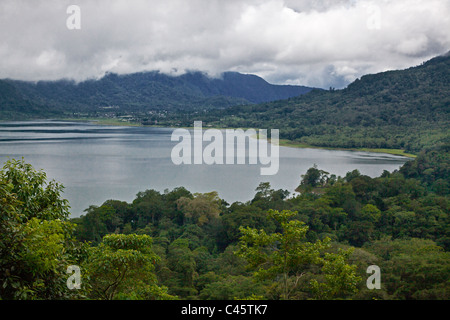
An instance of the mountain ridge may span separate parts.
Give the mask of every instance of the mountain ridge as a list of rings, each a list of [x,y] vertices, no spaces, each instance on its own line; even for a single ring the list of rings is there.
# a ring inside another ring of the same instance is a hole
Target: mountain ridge
[[[224,72],[221,78],[212,78],[201,72],[189,72],[179,76],[171,76],[155,71],[122,74],[108,73],[98,80],[91,79],[76,83],[75,81],[66,79],[49,81],[39,81],[35,82],[9,79],[0,80],[3,88],[0,115],[6,111],[14,113],[15,99],[29,105],[29,109],[35,113],[38,109],[49,110],[57,113],[68,112],[93,112],[103,107],[116,106],[124,112],[130,111],[163,110],[188,110],[204,108],[224,108],[234,105],[253,104],[284,99],[307,93],[314,88],[302,86],[282,85],[274,85],[257,76],[231,72]],[[12,94],[6,98],[7,93]],[[8,90],[4,89],[9,86]]]
[[[215,127],[278,128],[282,138],[303,145],[333,148],[401,149],[414,153],[419,151],[424,147],[449,140],[450,86],[450,55],[446,54],[430,59],[420,65],[401,70],[395,70],[365,75],[353,82],[343,89],[333,90],[312,90],[307,94],[285,100],[263,103],[255,105],[235,106],[222,110],[211,110],[200,115],[185,116],[181,119],[173,119],[173,124],[186,126],[196,118],[202,118],[206,124]],[[170,125],[169,121],[164,125]]]

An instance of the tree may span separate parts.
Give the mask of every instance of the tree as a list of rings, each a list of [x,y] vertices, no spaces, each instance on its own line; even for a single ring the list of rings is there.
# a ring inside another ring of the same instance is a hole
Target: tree
[[[314,188],[324,186],[328,180],[329,179],[328,175],[329,173],[325,171],[321,170],[320,171],[314,163],[314,166],[308,169],[306,173],[305,174],[301,176],[302,180],[300,184],[297,188],[296,191],[298,192],[309,191]]]
[[[286,208],[286,202],[283,200],[289,196],[289,191],[280,189],[278,190],[271,189],[270,182],[263,182],[258,185],[259,186],[255,189],[256,193],[251,203],[253,206],[261,208],[262,210],[275,209],[281,210]]]
[[[384,259],[379,266],[383,271],[383,280],[382,285],[385,290],[390,294],[392,299],[415,299],[448,300],[450,296],[450,253],[437,246],[433,240],[413,238],[407,239],[396,239],[384,238],[366,245],[366,250]]]
[[[381,211],[375,206],[371,204],[367,204],[362,208],[360,212],[360,213],[356,216],[362,220],[368,221],[374,223],[378,222],[381,217]]]
[[[121,234],[112,234],[104,236],[99,246],[91,248],[90,256],[84,265],[86,281],[89,288],[89,296],[94,299],[102,299],[106,300],[121,299],[144,299],[148,300],[167,299],[173,298],[167,292],[166,288],[158,286],[156,277],[154,271],[154,266],[159,258],[153,252],[151,248],[152,240],[149,236],[132,234],[127,235]]]
[[[246,277],[242,275],[234,276],[228,275],[218,280],[207,284],[200,293],[199,298],[206,300],[221,300],[244,299],[252,296],[252,295],[260,297],[264,296],[264,289],[262,284],[256,282],[250,277]]]
[[[356,266],[349,266],[345,261],[352,251],[338,251],[338,253],[325,253],[326,249],[330,248],[330,238],[313,243],[305,241],[308,228],[303,222],[293,219],[297,213],[287,210],[282,211],[270,210],[269,217],[280,224],[281,233],[268,234],[263,230],[258,230],[250,228],[241,228],[242,235],[239,245],[239,249],[236,254],[246,259],[248,268],[254,271],[254,276],[260,280],[275,280],[281,288],[281,299],[289,299],[299,285],[301,278],[312,271],[311,267],[315,265],[322,265],[322,270],[325,280],[320,283],[316,280],[310,281],[311,289],[317,293],[319,289],[326,293],[326,298],[349,295],[357,292],[357,283],[360,279],[356,274]],[[325,297],[315,294],[319,298]]]
[[[62,198],[61,194],[64,188],[62,185],[53,180],[47,182],[46,172],[35,170],[32,165],[25,162],[24,159],[20,160],[11,159],[7,161],[4,166],[1,175],[6,183],[10,186],[9,193],[14,194],[20,205],[15,208],[25,221],[34,217],[45,220],[58,219],[66,219],[69,215],[69,204],[67,200]]]
[[[280,279],[278,282],[282,289],[281,299],[289,299],[292,292],[296,289],[300,279],[304,276],[307,268],[310,264],[314,264],[320,261],[320,253],[329,246],[329,239],[312,243],[304,241],[308,228],[303,222],[291,219],[297,214],[291,211],[285,210],[281,212],[270,209],[268,217],[278,222],[281,228],[281,233],[277,233],[267,234],[264,230],[260,230],[249,228],[241,228],[242,237],[240,238],[239,249],[236,254],[246,259],[249,269],[254,271],[254,275],[257,279],[262,280],[269,279],[273,280]]]
[[[84,210],[86,214],[72,220],[77,224],[76,235],[77,233],[77,238],[83,241],[92,241],[95,243],[99,243],[106,234],[108,233],[108,229],[106,223],[109,216],[113,217],[114,213],[112,208],[103,206],[99,207],[91,205],[88,209]]]
[[[323,277],[323,281],[319,283],[316,279],[311,280],[311,284],[313,289],[314,295],[317,299],[325,299],[327,300],[335,298],[342,298],[357,293],[357,284],[361,281],[361,277],[357,276],[356,271],[357,266],[347,264],[346,261],[353,251],[352,247],[351,249],[345,251],[341,249],[336,253],[325,253],[325,257],[320,259],[320,263],[324,266],[322,267]]]
[[[230,207],[230,212],[226,213],[221,216],[223,235],[220,239],[221,242],[225,244],[224,247],[231,243],[237,242],[241,236],[240,227],[249,227],[259,229],[270,230],[275,231],[275,226],[272,220],[267,219],[267,212],[262,210],[259,206],[240,204],[242,203],[233,203]]]
[[[179,238],[169,245],[167,257],[167,266],[170,270],[170,278],[166,279],[166,283],[171,283],[170,287],[173,292],[178,295],[184,296],[184,297],[193,295],[197,293],[194,287],[194,281],[196,274],[196,263],[194,254],[189,247],[189,241],[186,239]]]
[[[194,194],[194,198],[192,199],[186,197],[182,197],[177,200],[177,204],[179,209],[183,212],[188,221],[191,221],[201,226],[215,218],[219,216],[220,212],[220,208],[221,202],[216,191],[207,193],[198,193]]]
[[[61,299],[77,297],[77,292],[69,291],[66,285],[67,276],[66,272],[68,265],[79,264],[82,260],[86,246],[79,243],[72,238],[73,225],[65,219],[69,216],[67,201],[61,198],[60,194],[62,186],[53,181],[47,183],[45,172],[35,170],[22,159],[21,161],[12,160],[7,162],[0,172],[0,299]]]
[[[149,223],[156,224],[160,217],[163,213],[164,209],[163,199],[162,195],[158,192],[154,190],[147,190],[144,192],[139,192],[133,202],[133,208],[137,221],[137,226],[142,228]]]

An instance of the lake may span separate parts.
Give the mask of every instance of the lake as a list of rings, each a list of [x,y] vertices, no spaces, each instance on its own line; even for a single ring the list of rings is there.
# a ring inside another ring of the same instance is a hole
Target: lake
[[[57,121],[47,121],[32,121],[0,122],[0,160],[2,164],[9,159],[24,159],[36,169],[44,169],[49,179],[54,179],[65,186],[64,197],[70,201],[72,218],[79,216],[91,205],[100,205],[108,199],[113,199],[131,202],[138,192],[153,189],[161,192],[182,186],[193,192],[203,192],[217,191],[220,197],[230,203],[237,201],[245,202],[251,200],[255,194],[256,187],[262,182],[270,182],[272,188],[288,190],[292,194],[301,181],[301,175],[315,164],[321,169],[333,174],[343,176],[349,171],[357,169],[363,174],[376,178],[385,170],[392,171],[397,169],[406,162],[408,158],[386,154],[351,151],[342,151],[280,147],[279,152],[279,169],[277,175],[260,176],[261,165],[242,164],[226,165],[175,165],[171,159],[171,151],[178,142],[171,140],[172,128],[137,127],[125,126],[104,126],[93,123]]]

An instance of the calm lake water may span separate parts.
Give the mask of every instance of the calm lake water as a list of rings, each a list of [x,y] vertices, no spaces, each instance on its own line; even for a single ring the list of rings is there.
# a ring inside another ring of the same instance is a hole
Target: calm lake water
[[[255,188],[262,182],[270,182],[272,188],[288,190],[292,194],[300,182],[302,174],[315,164],[321,169],[337,175],[343,176],[349,171],[357,169],[363,174],[373,177],[379,176],[383,170],[393,171],[399,168],[408,158],[385,154],[362,152],[303,149],[280,147],[280,158],[278,174],[271,176],[260,176],[261,165],[238,164],[230,165],[174,165],[171,159],[172,148],[179,142],[171,142],[171,135],[174,129],[164,128],[114,126],[101,126],[94,123],[65,122],[60,121],[27,121],[23,122],[0,122],[0,160],[2,164],[9,159],[23,159],[38,169],[44,169],[49,179],[54,179],[65,186],[64,197],[70,201],[72,217],[80,216],[89,205],[100,205],[109,198],[131,202],[138,192],[153,189],[161,192],[182,186],[193,192],[203,192],[217,191],[220,197],[230,203],[237,201],[245,202],[251,200],[255,193]]]

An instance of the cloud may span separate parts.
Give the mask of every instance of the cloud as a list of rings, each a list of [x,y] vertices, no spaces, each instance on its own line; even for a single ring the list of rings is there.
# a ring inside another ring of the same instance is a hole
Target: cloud
[[[29,80],[71,78],[77,80],[100,77],[107,72],[128,73],[149,70],[160,70],[165,73],[178,74],[190,70],[200,70],[215,76],[225,71],[236,71],[260,75],[270,82],[298,84],[322,87],[342,87],[364,74],[408,67],[450,50],[450,2],[438,0],[327,1],[285,0],[233,0],[229,1],[211,0],[176,0],[152,1],[136,0],[60,1],[30,1],[4,0],[0,4],[0,77]],[[66,25],[68,5],[77,4],[81,10],[81,30],[69,30]]]

